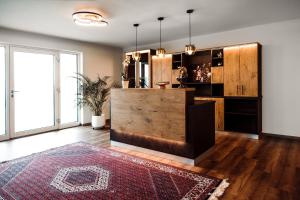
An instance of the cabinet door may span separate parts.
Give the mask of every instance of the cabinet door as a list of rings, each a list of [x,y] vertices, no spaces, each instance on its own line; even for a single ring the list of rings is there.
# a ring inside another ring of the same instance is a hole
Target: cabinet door
[[[212,67],[211,70],[212,75],[211,78],[211,83],[224,83],[223,72],[223,67]]]
[[[224,130],[224,98],[207,98],[199,97],[195,97],[195,100],[208,100],[215,101],[215,129],[220,131]]]
[[[239,50],[239,46],[236,46],[232,47],[228,47],[224,48],[224,96],[239,96],[240,94],[240,89],[239,85],[240,77],[240,72],[239,68],[240,64]]]
[[[153,70],[152,77],[152,82],[153,88],[157,88],[158,86],[155,84],[158,82],[165,81],[169,81],[170,83],[170,84],[166,86],[166,88],[170,88],[173,86],[171,85],[172,77],[172,55],[170,54],[168,54],[161,58],[157,56],[152,56],[152,72]]]
[[[240,78],[241,92],[241,96],[257,97],[258,95],[258,45],[256,44],[251,44],[247,45],[241,45],[240,48]]]

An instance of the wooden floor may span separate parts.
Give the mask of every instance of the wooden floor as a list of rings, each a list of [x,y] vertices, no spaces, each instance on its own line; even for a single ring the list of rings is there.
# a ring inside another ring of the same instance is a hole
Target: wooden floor
[[[222,199],[234,200],[239,199],[259,200],[260,199],[271,200],[276,199],[281,200],[300,199],[300,142],[274,138],[266,138],[262,140],[257,140],[251,139],[231,133],[218,133],[216,137],[216,144],[206,156],[202,160],[197,167],[185,164],[151,155],[144,154],[133,150],[123,149],[119,147],[111,147],[109,140],[109,132],[105,131],[93,130],[89,127],[78,127],[69,129],[16,139],[14,140],[0,142],[0,161],[8,160],[63,145],[80,141],[84,141],[98,146],[111,148],[131,154],[191,170],[220,178],[228,178],[231,185],[226,191]]]

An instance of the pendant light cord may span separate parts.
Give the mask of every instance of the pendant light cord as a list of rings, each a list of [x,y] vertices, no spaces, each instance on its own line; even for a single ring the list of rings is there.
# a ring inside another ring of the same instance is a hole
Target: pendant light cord
[[[136,27],[136,53],[137,51],[137,25]]]
[[[160,49],[161,47],[161,19],[160,21]]]
[[[189,13],[189,42],[191,46],[191,13]]]

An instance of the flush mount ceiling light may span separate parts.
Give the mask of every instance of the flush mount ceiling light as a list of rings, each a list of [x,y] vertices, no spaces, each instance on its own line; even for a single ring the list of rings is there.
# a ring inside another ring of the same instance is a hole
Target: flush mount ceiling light
[[[72,14],[73,19],[74,21],[77,25],[90,26],[101,26],[99,27],[107,26],[108,24],[108,22],[104,20],[104,18],[99,13],[87,11],[80,11]]]
[[[134,24],[133,26],[135,27],[136,31],[136,48],[134,53],[133,51],[132,57],[133,55],[133,59],[137,62],[139,61],[141,56],[140,52],[137,51],[137,29],[139,25],[140,24]]]
[[[192,9],[190,9],[186,11],[189,15],[189,44],[185,46],[185,53],[188,55],[192,55],[194,54],[196,49],[194,45],[192,44],[191,43],[191,14],[192,14],[194,10]]]
[[[166,52],[164,48],[161,47],[161,23],[164,19],[164,17],[159,17],[158,20],[160,23],[160,46],[156,51],[156,55],[160,57],[163,57],[164,56]]]

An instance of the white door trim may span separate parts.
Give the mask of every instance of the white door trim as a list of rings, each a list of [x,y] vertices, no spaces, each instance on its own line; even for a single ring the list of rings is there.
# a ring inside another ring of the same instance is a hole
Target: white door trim
[[[10,135],[10,131],[9,116],[10,103],[9,102],[9,45],[0,43],[0,46],[5,48],[5,89],[6,94],[5,99],[6,104],[5,117],[6,118],[5,123],[6,123],[5,128],[5,135],[0,135],[0,141],[6,140],[9,139]]]

